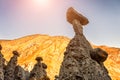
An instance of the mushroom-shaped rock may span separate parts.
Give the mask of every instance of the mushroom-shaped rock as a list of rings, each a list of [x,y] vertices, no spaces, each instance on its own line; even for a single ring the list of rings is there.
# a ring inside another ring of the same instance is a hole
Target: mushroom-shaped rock
[[[43,61],[43,58],[41,57],[36,57],[36,61],[41,62],[39,61]]]
[[[37,62],[34,66],[31,72],[30,71],[30,75],[29,79],[31,80],[35,80],[33,79],[38,80],[49,80],[47,76],[47,74],[45,70],[47,67],[47,65],[43,63],[40,62],[43,61],[42,57],[38,57],[36,58]]]
[[[72,24],[76,35],[83,35],[83,25],[87,25],[89,22],[87,18],[81,14],[76,11],[76,10],[71,7],[67,10],[66,16],[68,17],[66,17],[68,22]]]
[[[11,56],[11,58],[7,65],[5,69],[4,78],[4,80],[14,80],[15,75],[14,74],[15,68],[17,64],[17,60],[18,56],[19,56],[17,51],[13,51],[13,55],[14,54],[12,58]]]
[[[89,23],[88,19],[86,17],[79,13],[71,7],[70,7],[67,12],[67,21],[72,24],[73,24],[73,20],[75,20],[75,19],[79,21],[82,25],[85,25]]]
[[[106,71],[104,65],[102,65],[98,64],[95,60],[92,59],[90,55],[90,51],[94,49],[92,47],[85,37],[83,33],[82,25],[86,25],[88,22],[85,17],[81,16],[81,15],[74,11],[74,9],[70,8],[69,7],[67,14],[67,19],[73,26],[75,33],[76,33],[73,39],[71,39],[71,40],[66,48],[66,49],[63,61],[61,65],[60,71],[59,74],[58,80],[111,80],[111,79],[108,74],[107,69]],[[104,59],[100,61],[103,61],[107,58]],[[102,56],[101,54],[100,56]]]
[[[19,53],[15,50],[14,52],[13,50],[13,54],[19,57]]]

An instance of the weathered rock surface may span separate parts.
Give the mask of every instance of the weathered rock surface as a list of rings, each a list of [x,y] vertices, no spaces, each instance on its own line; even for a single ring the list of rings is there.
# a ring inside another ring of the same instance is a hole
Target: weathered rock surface
[[[15,68],[14,75],[14,77],[15,75],[14,80],[27,80],[28,77],[25,75],[29,75],[29,73],[26,74],[26,72],[21,66],[17,65]]]
[[[17,51],[13,51],[14,56],[13,54],[13,56],[8,63],[5,69],[4,78],[4,80],[14,80],[15,76],[14,74],[15,68],[17,64],[17,59],[19,55]]]
[[[40,62],[44,60],[40,57],[38,57],[36,58],[37,62],[34,67],[30,73],[30,75],[29,79],[32,80],[50,80],[48,77],[46,72],[45,69],[47,69],[47,65],[43,63]]]
[[[2,47],[0,44],[0,80],[50,80],[50,79],[47,75],[46,68],[47,70],[47,65],[45,63],[41,63],[41,61],[43,61],[42,57],[38,57],[36,58],[37,62],[37,64],[35,64],[35,65],[31,72],[26,71],[19,65],[17,65],[17,61],[19,54],[17,51],[13,51],[13,57],[11,57],[10,62],[9,60],[6,66],[5,63],[5,59],[3,57],[2,52],[1,54]]]
[[[5,59],[3,57],[2,52],[1,54],[2,46],[0,44],[0,80],[4,80],[4,65]]]
[[[61,66],[59,76],[59,80],[111,80],[110,75],[109,77],[108,72],[103,63],[104,60],[103,59],[102,61],[102,57],[104,59],[104,57],[105,56],[101,57],[101,55],[96,54],[95,55],[99,56],[100,60],[99,61],[95,59],[92,59],[91,55],[90,57],[90,52],[94,50],[93,49],[89,43],[86,39],[83,34],[82,28],[83,28],[79,20],[75,19],[74,21],[73,19],[73,27],[75,32],[75,36],[74,37],[69,43],[64,54],[64,59]],[[105,53],[99,52],[103,55]]]
[[[24,68],[26,70],[31,71],[36,63],[35,59],[37,56],[41,56],[43,59],[43,61],[46,65],[47,63],[48,68],[46,70],[51,80],[54,80],[54,76],[57,74],[59,74],[60,65],[63,59],[63,54],[65,50],[65,48],[67,45],[69,41],[69,38],[61,36],[56,36],[52,37],[54,36],[43,35],[35,34],[37,35],[32,35],[28,36],[13,40],[1,40],[0,43],[3,47],[2,52],[6,61],[9,61],[12,56],[12,53],[10,53],[14,50],[17,50],[20,54],[20,56],[18,58],[18,64]]]
[[[95,45],[92,47],[96,48],[100,48],[107,52],[108,53],[108,57],[106,61],[104,63],[106,67],[107,68],[110,75],[112,79],[113,80],[119,80],[120,78],[120,48],[110,47],[103,45],[105,46],[101,45],[103,46],[95,46]]]

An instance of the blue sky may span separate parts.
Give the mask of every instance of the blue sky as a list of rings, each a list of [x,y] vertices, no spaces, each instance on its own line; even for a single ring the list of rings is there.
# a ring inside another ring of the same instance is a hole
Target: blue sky
[[[66,36],[70,38],[72,38],[74,35],[73,28],[72,30],[72,25],[67,22],[66,19],[66,12],[68,8],[72,6],[73,7],[79,12],[86,16],[89,19],[90,23],[84,27],[84,33],[88,40],[92,43],[99,45],[106,45],[116,47],[120,47],[120,35],[119,37],[120,31],[119,32],[120,28],[120,0],[48,0],[49,2],[45,5],[43,5],[35,0],[0,0],[0,39],[14,39],[28,35],[35,34],[47,34],[53,36],[58,36],[56,35],[62,36]]]

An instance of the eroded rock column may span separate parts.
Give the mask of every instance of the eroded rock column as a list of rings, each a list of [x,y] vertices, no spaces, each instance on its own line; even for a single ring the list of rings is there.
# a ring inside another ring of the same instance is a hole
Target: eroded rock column
[[[4,80],[14,80],[15,76],[14,73],[17,63],[17,59],[19,55],[20,54],[16,51],[13,51],[13,56],[8,63],[5,69],[4,78]]]
[[[94,51],[89,43],[83,34],[83,25],[86,25],[88,22],[87,18],[80,14],[76,12],[73,8],[69,8],[67,14],[67,18],[68,22],[70,22],[73,26],[75,32],[75,36],[74,37],[70,42],[68,45],[64,54],[64,59],[61,65],[59,76],[58,80],[111,80],[111,79],[108,74],[107,70],[105,70],[105,68],[103,64],[99,63],[94,59],[92,59],[91,55],[90,55],[93,50],[94,53]]]
[[[40,62],[44,60],[40,57],[38,57],[36,58],[37,62],[34,67],[30,73],[30,75],[29,80],[50,80],[48,77],[46,72],[45,69],[47,69],[47,65],[43,63]]]

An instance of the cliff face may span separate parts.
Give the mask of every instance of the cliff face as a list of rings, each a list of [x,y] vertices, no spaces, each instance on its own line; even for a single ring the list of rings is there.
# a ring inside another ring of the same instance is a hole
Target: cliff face
[[[3,48],[2,52],[6,60],[9,61],[13,54],[12,53],[13,50],[17,50],[20,54],[20,57],[18,59],[18,64],[20,65],[27,70],[31,70],[36,62],[35,59],[37,56],[41,56],[43,58],[43,62],[47,64],[48,68],[47,69],[48,76],[53,80],[54,76],[59,74],[58,73],[60,68],[61,63],[63,60],[63,54],[70,40],[70,39],[65,37],[59,36],[53,37],[45,35],[30,35],[32,36],[28,36],[13,40],[0,40],[0,44],[4,47]],[[96,47],[94,48],[99,47],[108,52],[109,55],[108,56],[107,60],[105,61],[105,65],[107,68],[111,77],[112,77],[112,80],[119,80],[120,78],[120,68],[119,70],[120,64],[120,49],[118,48],[109,47],[103,46],[93,46]]]

